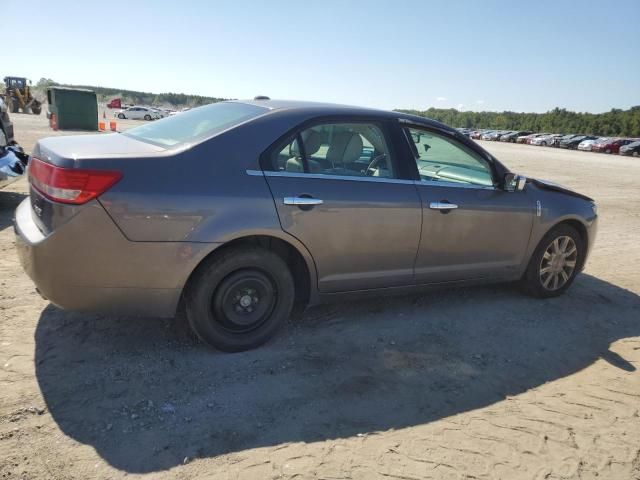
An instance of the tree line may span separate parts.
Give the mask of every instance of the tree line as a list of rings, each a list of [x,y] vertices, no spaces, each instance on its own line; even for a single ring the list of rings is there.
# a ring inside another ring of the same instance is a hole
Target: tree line
[[[451,126],[477,129],[486,128],[505,130],[530,130],[534,132],[569,133],[610,136],[640,137],[640,106],[634,106],[627,110],[613,109],[608,112],[595,114],[569,111],[565,109],[557,108],[545,113],[493,112],[486,111],[480,112],[432,108],[423,111],[402,109],[397,111],[430,118]],[[61,84],[46,78],[41,78],[34,87],[43,92],[48,86],[62,86],[91,89],[98,95],[98,101],[102,102],[115,98],[120,98],[126,103],[161,106],[171,105],[176,108],[187,107],[194,107],[225,100],[224,98],[202,96],[179,93],[153,93],[105,87]]]
[[[477,129],[488,128],[502,130],[529,130],[534,132],[569,133],[608,136],[640,137],[640,106],[635,106],[627,110],[613,109],[608,112],[595,114],[569,111],[565,109],[556,108],[546,113],[522,113],[506,111],[502,112],[485,112],[459,111],[455,109],[443,109],[431,108],[425,111],[413,110],[396,110],[402,112],[430,118],[451,126]]]
[[[174,107],[195,107],[225,100],[224,98],[211,97],[178,93],[153,93],[113,88],[94,86],[62,84],[56,82],[50,79],[41,78],[35,86],[38,90],[44,90],[48,87],[53,86],[62,86],[74,88],[83,88],[91,90],[96,93],[99,102],[103,102],[115,98],[121,98],[125,103],[130,104],[165,106],[170,105]]]

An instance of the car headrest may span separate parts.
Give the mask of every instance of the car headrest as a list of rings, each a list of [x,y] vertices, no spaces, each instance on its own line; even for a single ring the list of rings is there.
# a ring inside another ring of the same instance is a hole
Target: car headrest
[[[318,152],[321,146],[322,142],[322,138],[319,132],[312,130],[307,130],[302,133],[302,136],[305,152],[308,157]]]
[[[304,145],[305,152],[308,157],[316,153],[320,149],[322,141],[321,135],[317,132],[313,130],[305,130],[301,135]],[[302,155],[301,154],[297,139],[297,137],[292,143],[290,149],[290,155],[294,157],[298,157]]]
[[[351,163],[356,161],[361,156],[363,144],[361,136],[354,132],[348,131],[344,131],[334,134],[331,144],[328,150],[326,158],[334,164],[337,163]]]

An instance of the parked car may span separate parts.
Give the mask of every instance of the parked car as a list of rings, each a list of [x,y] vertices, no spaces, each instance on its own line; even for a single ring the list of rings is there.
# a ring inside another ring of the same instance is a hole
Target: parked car
[[[542,136],[549,135],[546,133],[534,133],[536,134],[522,135],[517,137],[516,142],[516,143],[529,144],[532,139]]]
[[[559,145],[560,148],[577,149],[578,145],[584,140],[594,140],[598,137],[593,136],[583,135],[577,135],[563,140],[562,140]]]
[[[596,143],[592,145],[592,151],[600,153],[606,153],[608,154],[613,153],[618,154],[621,146],[627,145],[633,142],[633,139],[617,138],[613,138],[601,143]]]
[[[164,109],[163,109],[155,107],[147,107],[151,110],[157,113],[159,117],[159,118],[163,118],[169,115],[168,114]]]
[[[462,134],[468,137],[470,137],[471,133],[471,130],[467,128],[460,127],[455,129],[460,132]]]
[[[496,141],[502,141],[503,136],[504,137],[512,134],[516,132],[510,131],[503,131],[505,132],[500,132],[500,133],[495,140]]]
[[[162,118],[160,113],[149,107],[134,106],[121,110],[116,114],[117,118],[122,119],[136,119],[141,120],[143,119],[148,121]]]
[[[406,291],[422,286],[518,280],[531,295],[544,298],[564,294],[583,267],[595,239],[597,216],[594,200],[558,185],[517,175],[471,140],[436,121],[395,112],[308,102],[258,100],[218,102],[117,134],[62,136],[37,141],[29,170],[30,196],[17,207],[14,227],[20,262],[43,296],[64,309],[171,317],[182,300],[191,329],[207,343],[224,351],[246,350],[264,343],[287,320],[294,305],[304,306],[340,296]]]
[[[484,132],[483,132],[480,137],[481,140],[489,140],[492,135],[496,133],[496,131],[492,130],[488,130]]]
[[[537,137],[531,139],[529,143],[532,145],[541,146],[549,146],[553,145],[556,139],[561,136],[558,134],[547,134],[549,135],[544,135]]]
[[[591,151],[592,145],[599,142],[604,142],[608,140],[607,138],[603,137],[598,137],[600,138],[594,138],[582,140],[578,145],[577,149],[583,151]]]
[[[522,136],[526,136],[531,134],[533,132],[529,131],[514,131],[506,134],[504,134],[500,137],[500,141],[503,142],[507,142],[516,143],[517,139]]]
[[[493,141],[497,141],[502,134],[507,133],[507,131],[501,130],[496,130],[492,131],[489,131],[484,134],[480,137],[484,140]]]
[[[634,141],[626,145],[621,146],[619,149],[619,155],[627,155],[636,157],[640,156],[640,142],[638,139],[634,139]]]
[[[482,130],[477,130],[473,132],[472,132],[470,136],[470,138],[477,140],[482,138],[481,137],[484,133],[484,131]]]

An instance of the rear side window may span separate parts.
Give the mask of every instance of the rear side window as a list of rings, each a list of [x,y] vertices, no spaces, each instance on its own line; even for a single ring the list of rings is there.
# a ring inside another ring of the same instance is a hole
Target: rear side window
[[[394,163],[386,140],[382,130],[378,125],[365,123],[325,123],[303,130],[270,155],[271,170],[295,173],[304,173],[339,176],[366,176],[388,178],[394,178]]]
[[[267,112],[267,108],[235,102],[221,102],[189,110],[161,120],[128,130],[122,134],[130,137],[150,143],[165,147],[170,147],[193,142],[210,137],[216,134]]]

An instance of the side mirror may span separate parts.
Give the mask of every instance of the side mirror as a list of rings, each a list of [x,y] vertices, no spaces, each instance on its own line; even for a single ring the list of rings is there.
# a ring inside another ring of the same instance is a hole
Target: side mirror
[[[527,178],[524,176],[513,173],[507,173],[504,178],[504,190],[509,192],[513,192],[522,191],[525,189]]]

